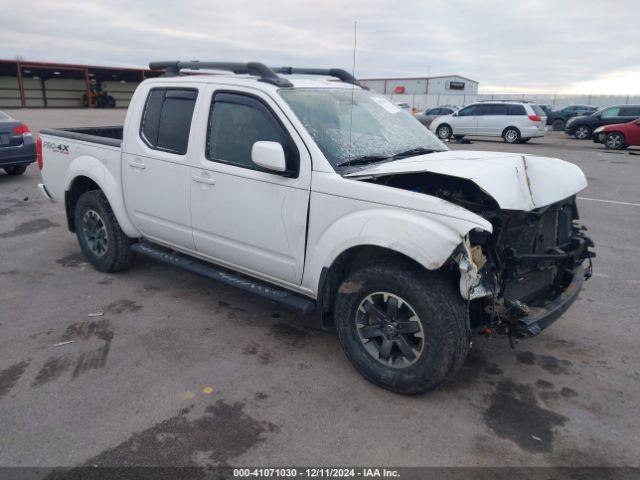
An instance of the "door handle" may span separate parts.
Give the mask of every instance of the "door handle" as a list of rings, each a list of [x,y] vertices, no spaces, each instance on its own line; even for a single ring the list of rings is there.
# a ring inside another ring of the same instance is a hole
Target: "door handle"
[[[215,179],[210,177],[204,177],[195,175],[191,178],[196,182],[211,185],[215,185]]]
[[[141,162],[137,162],[130,160],[128,162],[129,166],[139,169],[146,169],[146,165],[145,164]]]

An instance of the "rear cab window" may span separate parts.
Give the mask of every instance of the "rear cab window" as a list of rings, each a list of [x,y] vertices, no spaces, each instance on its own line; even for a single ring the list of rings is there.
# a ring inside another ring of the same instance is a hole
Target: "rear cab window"
[[[168,87],[166,88],[154,88],[149,92],[141,120],[140,137],[149,148],[179,155],[186,155],[194,108],[198,93],[197,89],[189,88],[178,88]]]

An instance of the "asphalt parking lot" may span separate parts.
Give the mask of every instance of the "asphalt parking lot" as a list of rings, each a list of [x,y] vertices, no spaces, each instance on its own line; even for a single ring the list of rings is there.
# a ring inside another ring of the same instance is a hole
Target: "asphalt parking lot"
[[[334,335],[309,329],[309,320],[269,302],[183,271],[139,259],[131,270],[116,274],[97,273],[84,261],[74,236],[66,230],[63,206],[43,200],[36,187],[41,176],[34,165],[21,177],[0,176],[0,466],[153,465],[235,465],[546,466],[638,466],[640,457],[640,254],[640,154],[609,152],[592,142],[569,139],[562,132],[549,132],[546,138],[511,147],[500,141],[473,140],[471,145],[450,144],[452,148],[519,151],[561,158],[581,166],[590,181],[579,202],[582,217],[596,244],[595,273],[573,307],[552,328],[512,349],[505,338],[476,338],[472,353],[457,378],[437,391],[421,397],[402,397],[380,389],[365,381],[348,363]],[[13,113],[36,131],[45,126],[118,124],[125,111],[50,110]],[[88,316],[102,309],[103,316]]]

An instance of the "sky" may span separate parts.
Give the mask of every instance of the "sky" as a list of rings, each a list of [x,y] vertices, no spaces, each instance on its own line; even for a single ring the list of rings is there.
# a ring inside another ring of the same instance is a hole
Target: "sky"
[[[128,1],[25,0],[20,2],[0,0],[0,58],[87,64],[142,67],[154,60],[258,61],[275,66],[300,66],[353,68],[354,21],[357,25],[355,74],[358,78],[389,76],[395,77],[458,74],[479,81],[481,92],[523,93],[620,94],[640,95],[640,0],[518,0],[512,1],[406,0],[398,1],[364,0],[343,1],[269,0],[152,0]]]

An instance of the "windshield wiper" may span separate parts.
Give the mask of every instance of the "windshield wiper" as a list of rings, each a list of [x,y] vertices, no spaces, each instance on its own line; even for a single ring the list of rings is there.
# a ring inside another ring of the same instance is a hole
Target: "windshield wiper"
[[[414,156],[433,153],[435,150],[422,147],[417,147],[419,148],[414,148],[394,154],[391,158],[395,159]]]
[[[373,163],[389,159],[391,157],[383,155],[362,155],[364,156],[355,157],[349,160],[346,160],[342,162],[337,164],[338,167],[345,166],[366,164]]]

